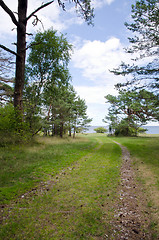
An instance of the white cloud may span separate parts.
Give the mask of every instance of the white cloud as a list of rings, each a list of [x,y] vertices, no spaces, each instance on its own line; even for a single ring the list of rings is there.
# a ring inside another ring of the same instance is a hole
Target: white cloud
[[[101,125],[101,126],[105,125],[109,125],[104,123],[103,123],[102,119],[104,119],[107,114],[108,111],[107,110],[106,105],[98,104],[89,104],[87,105],[88,107],[87,113],[89,117],[93,119],[93,121],[91,123],[92,126],[97,126]]]
[[[80,97],[86,100],[86,103],[88,107],[88,111],[87,112],[89,116],[94,119],[91,125],[103,125],[102,121],[107,113],[108,109],[108,104],[105,103],[106,101],[104,97],[108,94],[116,95],[117,93],[114,87],[115,84],[125,81],[125,78],[121,76],[116,76],[108,70],[118,67],[120,65],[121,61],[125,61],[126,63],[130,63],[130,56],[123,51],[123,46],[118,38],[112,37],[105,42],[94,40],[96,41],[83,41],[83,46],[80,41],[79,47],[75,49],[74,54],[72,58],[72,64],[81,71],[81,73],[86,81],[79,82],[80,86],[75,86],[75,88]],[[76,44],[79,42],[79,39],[77,39]]]
[[[59,6],[57,2],[56,2],[44,8],[37,12],[37,15],[38,17],[41,21],[43,25],[45,30],[52,27],[57,30],[61,31],[66,28],[66,24],[62,20],[61,14],[62,10]],[[41,0],[31,0],[33,1],[29,1],[28,10],[28,14],[29,14],[40,6],[41,6],[42,2]],[[31,31],[33,31],[32,20],[35,18],[33,18],[29,21],[28,28]],[[40,23],[33,29],[42,29],[42,25]]]
[[[85,99],[87,104],[105,104],[105,100],[106,101],[104,97],[105,96],[108,94],[115,94],[117,93],[113,86],[110,86],[108,89],[107,87],[102,85],[103,86],[90,86],[92,87],[86,86],[75,86],[75,89],[80,96],[81,98]]]
[[[92,0],[91,3],[92,7],[96,8],[100,8],[104,6],[105,5],[109,5],[115,0]]]
[[[124,52],[123,47],[123,46],[118,38],[113,37],[108,40],[104,42],[99,41],[95,40],[96,41],[84,41],[83,46],[75,50],[73,55],[72,60],[74,67],[81,69],[82,71],[83,76],[87,79],[99,85],[100,84],[104,84],[108,85],[108,84],[111,80],[111,85],[121,80],[121,78],[117,77],[110,73],[109,69],[110,70],[119,66],[121,62],[121,61],[130,62],[130,56]]]
[[[57,30],[60,31],[62,31],[69,28],[71,25],[76,24],[80,25],[84,22],[81,18],[77,17],[77,15],[75,12],[75,7],[73,7],[71,8],[72,5],[71,4],[67,4],[66,11],[63,11],[63,10],[59,5],[56,0],[56,2],[54,2],[49,6],[44,8],[37,13],[38,17],[42,22],[45,30],[52,27]],[[32,0],[34,1],[30,1],[30,6],[29,4],[28,12],[31,12],[40,6],[42,2],[41,0]],[[38,26],[35,28],[39,28],[42,29],[42,27],[39,23]],[[30,28],[32,28],[32,26],[30,23]],[[72,12],[71,10],[72,8]]]
[[[34,19],[34,17],[33,17],[28,21],[27,30],[28,33],[31,33],[40,29],[41,30],[43,29],[42,24],[43,24],[45,30],[52,27],[58,31],[62,31],[68,28],[72,25],[75,24],[80,25],[85,21],[78,17],[77,18],[77,14],[73,11],[70,10],[72,5],[68,3],[68,7],[65,12],[62,9],[58,4],[57,2],[58,1],[54,2],[50,5],[42,9],[36,13],[39,19],[42,23],[41,25],[40,21],[37,26],[33,27],[32,23]],[[8,37],[11,38],[16,38],[16,31],[10,31],[17,26],[12,23],[11,19],[7,13],[0,7],[0,14],[1,18],[0,25],[0,31],[1,43],[6,43],[6,41],[9,41]],[[42,2],[46,2],[48,1],[36,0],[32,0],[28,1],[28,6],[27,15],[29,15],[36,9],[43,4],[42,3]],[[17,13],[16,15],[18,5],[18,1],[8,0],[6,0],[5,3],[15,14],[16,18],[17,17]]]
[[[54,2],[50,5],[42,9],[36,13],[36,14],[43,24],[45,29],[52,27],[57,30],[62,31],[68,28],[72,25],[75,24],[80,25],[84,23],[83,19],[77,16],[76,11],[74,4],[70,4],[69,2],[66,2],[66,11],[64,12],[61,7],[60,8],[58,4],[56,0],[56,2]],[[0,28],[1,32],[0,37],[2,38],[4,34],[15,36],[16,35],[16,31],[8,31],[10,30],[14,28],[15,28],[15,26],[12,22],[8,14],[1,8],[0,9],[0,17],[1,15]],[[47,1],[37,0],[29,0],[28,3],[28,8],[27,13],[29,16],[29,14],[40,6]],[[92,2],[92,6],[96,8],[102,7],[103,6],[107,4],[111,4],[114,0],[93,0]],[[15,14],[16,17],[16,14],[18,5],[18,1],[8,0],[6,0],[5,3]],[[28,23],[28,32],[30,32],[34,31],[38,29],[42,29],[42,25],[39,23],[34,29],[32,23],[33,19],[34,18],[31,18]],[[7,22],[7,26],[6,28],[6,24]]]
[[[16,31],[12,31],[13,28],[15,28],[15,26],[12,22],[11,19],[7,13],[0,7],[0,14],[1,18],[0,25],[0,37],[2,42],[4,38],[5,40],[5,36],[3,35],[7,35],[5,34],[12,36],[10,37],[14,37],[16,35]],[[15,2],[11,0],[6,0],[5,3],[12,11],[17,12],[17,4],[15,4]],[[16,14],[15,15],[16,17]]]
[[[100,86],[95,86],[91,87],[87,86],[75,86],[75,89],[80,97],[80,98],[85,99],[87,107],[87,115],[94,120],[90,124],[94,126],[99,125],[104,125],[102,119],[104,119],[108,111],[108,104],[106,104],[106,99],[103,97],[106,96],[108,94],[113,94],[113,95],[117,94],[116,90],[115,90],[113,85],[108,87],[102,85]]]

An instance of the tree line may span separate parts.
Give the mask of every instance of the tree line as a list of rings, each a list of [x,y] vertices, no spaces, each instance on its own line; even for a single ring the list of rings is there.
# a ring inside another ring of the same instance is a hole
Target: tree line
[[[74,138],[76,132],[81,130],[87,126],[91,121],[88,117],[86,112],[87,108],[85,101],[78,96],[72,85],[70,83],[71,77],[69,72],[68,65],[71,56],[72,47],[68,42],[65,36],[52,29],[42,32],[38,32],[32,40],[29,54],[27,59],[27,63],[25,69],[25,79],[23,93],[23,122],[19,121],[19,124],[26,127],[32,136],[36,134],[40,131],[43,131],[45,135],[58,136],[63,137],[64,134],[68,132],[70,137],[72,132]],[[2,104],[3,110],[1,114],[4,119],[5,113],[6,106],[5,102],[13,103],[13,88],[6,84],[6,79],[2,78],[1,84],[2,84],[1,90],[1,95],[3,98]],[[18,126],[18,122],[16,119],[16,123]]]
[[[70,83],[71,77],[69,72],[68,65],[71,55],[72,47],[68,42],[65,36],[52,29],[42,32],[37,33],[27,45],[27,35],[33,35],[27,32],[27,24],[30,19],[34,18],[33,24],[36,25],[39,21],[37,14],[40,10],[54,3],[54,1],[48,1],[40,6],[31,13],[27,15],[28,4],[28,0],[18,0],[18,10],[16,14],[8,7],[4,1],[0,0],[0,6],[9,16],[16,27],[17,33],[16,52],[0,43],[0,90],[1,106],[0,113],[1,117],[0,124],[0,129],[2,136],[7,135],[17,135],[19,139],[27,133],[32,136],[43,129],[45,135],[62,135],[68,131],[70,136],[72,128],[74,137],[77,130],[79,131],[91,121],[86,114],[87,107],[85,101],[79,97]],[[71,3],[75,5],[76,11],[88,24],[92,24],[92,20],[94,16],[89,0],[79,1],[73,0]],[[57,0],[59,6],[65,11],[65,1]],[[10,78],[10,71],[12,68],[15,73],[15,77]],[[29,48],[29,53],[26,64],[26,52]],[[15,60],[15,70],[12,64]],[[8,52],[7,56],[4,51]]]

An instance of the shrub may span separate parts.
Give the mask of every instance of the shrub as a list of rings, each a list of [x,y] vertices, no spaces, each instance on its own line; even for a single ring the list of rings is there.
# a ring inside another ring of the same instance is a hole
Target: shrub
[[[108,130],[103,127],[99,127],[97,128],[96,128],[93,130],[97,132],[95,133],[103,133],[108,132],[106,131]]]
[[[144,133],[148,130],[147,129],[143,128],[138,128],[138,133]]]
[[[2,146],[6,144],[12,144],[20,142],[25,141],[30,137],[27,124],[19,119],[18,120],[18,116],[16,113],[12,104],[8,104],[0,108],[0,145]]]
[[[141,128],[138,126],[132,123],[131,124],[130,126],[127,120],[123,120],[116,126],[115,131],[115,136],[136,136],[140,133],[142,133],[146,131],[146,129],[142,128]]]

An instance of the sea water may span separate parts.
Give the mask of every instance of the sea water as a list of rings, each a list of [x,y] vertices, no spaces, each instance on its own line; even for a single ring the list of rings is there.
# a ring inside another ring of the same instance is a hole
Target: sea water
[[[159,134],[159,126],[143,126],[143,128],[147,129],[146,133],[149,134]],[[107,129],[108,131],[108,126],[92,126],[88,127],[88,129],[84,132],[89,133],[95,133],[94,129],[99,127],[103,127]]]

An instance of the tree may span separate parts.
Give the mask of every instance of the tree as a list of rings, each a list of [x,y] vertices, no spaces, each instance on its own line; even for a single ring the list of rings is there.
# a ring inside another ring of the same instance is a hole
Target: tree
[[[68,64],[70,59],[70,55],[72,50],[72,45],[69,44],[66,38],[63,34],[56,34],[58,32],[51,29],[43,32],[38,32],[31,42],[31,50],[29,54],[26,75],[27,82],[36,85],[37,91],[37,97],[40,97],[41,91],[47,90],[46,89],[51,87],[56,84],[61,83],[65,84],[69,81],[70,77],[68,69]]]
[[[23,98],[24,116],[24,121],[28,124],[30,133],[33,135],[39,131],[42,127],[42,97],[37,95],[39,88],[38,90],[38,86],[35,85],[37,84],[29,84],[27,83],[24,88]]]
[[[105,97],[107,100],[111,105],[109,109],[109,113],[107,117],[106,115],[105,121],[106,121],[110,122],[110,126],[112,131],[121,133],[124,135],[128,135],[137,134],[137,131],[141,125],[145,125],[148,121],[153,120],[159,120],[159,101],[157,96],[151,92],[148,91],[144,89],[137,91],[127,91],[125,90],[119,91],[119,95],[117,96],[108,95]]]
[[[76,93],[72,85],[68,84],[60,84],[56,87],[53,85],[46,89],[48,91],[44,91],[44,103],[48,110],[47,121],[47,125],[45,125],[45,134],[47,133],[47,129],[52,131],[52,136],[57,135],[58,135],[63,138],[63,134],[69,132],[69,136],[71,136],[71,132],[73,128],[73,136],[74,138],[76,132],[79,128],[83,128],[92,120],[87,117],[86,111],[87,107],[84,100],[80,99],[80,98]]]
[[[17,108],[22,114],[23,108],[23,100],[22,100],[24,84],[25,74],[25,66],[26,50],[30,47],[26,45],[26,38],[27,32],[26,30],[28,21],[33,17],[36,17],[36,21],[34,22],[35,24],[38,22],[38,18],[35,14],[42,9],[48,6],[54,2],[53,0],[46,3],[44,3],[34,11],[28,15],[27,14],[28,4],[28,0],[18,0],[18,9],[17,14],[18,18],[16,18],[16,16],[14,12],[7,6],[3,0],[0,0],[0,5],[3,9],[10,17],[12,22],[13,22],[17,29],[17,39],[16,48],[17,46],[16,52],[11,50],[7,48],[3,45],[0,45],[0,47],[7,51],[8,51],[16,56],[16,66],[15,77],[14,98],[14,107]],[[93,14],[93,10],[90,5],[90,0],[72,0],[73,4],[74,3],[78,13],[81,17],[83,17],[88,24],[92,23]],[[63,11],[65,8],[65,4],[62,0],[57,0],[59,5],[59,6],[63,8]]]
[[[77,129],[77,125],[84,126],[90,121],[86,115],[86,108],[85,102],[78,97],[75,91],[69,82],[71,78],[68,68],[72,46],[67,41],[66,37],[61,34],[57,34],[57,32],[51,29],[44,32],[45,33],[38,32],[33,39],[30,53],[28,59],[28,64],[26,68],[26,85],[24,89],[24,100],[25,118],[29,123],[30,127],[37,133],[38,129],[34,129],[34,126],[38,126],[37,118],[40,116],[39,122],[43,122],[42,124],[45,134],[59,135],[63,138],[63,134],[69,130],[69,135],[71,135],[72,128]]]
[[[151,52],[151,48],[158,47],[159,43],[159,34],[158,36],[159,31],[158,27],[159,23],[159,11],[158,0],[139,0],[134,4],[136,5],[132,5],[132,16],[133,22],[131,23],[125,23],[125,24],[128,29],[136,34],[133,38],[129,38],[130,44],[131,42],[133,47],[129,48],[129,52],[143,51],[144,55],[148,56],[152,54],[154,55],[154,52]],[[156,48],[157,52],[155,53],[158,53],[158,51]]]
[[[96,128],[93,130],[97,132],[95,133],[103,133],[108,132],[106,131],[108,130],[103,127],[99,127],[97,128]]]
[[[73,137],[75,137],[76,130],[77,132],[78,130],[78,129],[82,128],[88,124],[93,120],[91,119],[89,119],[86,112],[87,110],[87,106],[85,102],[86,101],[82,99],[78,96],[76,96],[76,100],[75,98],[73,105],[72,106],[72,114],[71,123],[73,130]]]
[[[138,0],[132,7],[132,23],[125,23],[126,27],[134,34],[133,37],[128,38],[132,46],[125,50],[129,53],[138,53],[138,57],[134,59],[135,63],[131,64],[122,63],[118,68],[113,70],[112,72],[117,75],[122,75],[124,76],[129,74],[132,75],[132,80],[131,80],[124,84],[117,84],[117,88],[121,89],[119,88],[126,86],[134,86],[135,84],[135,89],[140,88],[148,88],[152,91],[158,91],[159,85],[159,67],[158,69],[159,62],[158,58],[159,54],[159,9],[158,0]],[[149,59],[149,63],[145,64],[135,64],[140,60],[144,58],[147,58],[147,62]]]
[[[48,111],[48,115],[52,115],[55,108],[55,103],[59,104],[59,99],[64,95],[64,91],[61,90],[66,87],[71,77],[70,76],[68,68],[72,47],[67,41],[66,37],[62,34],[57,34],[57,30],[56,32],[51,29],[43,32],[38,32],[33,39],[31,43],[31,50],[28,57],[28,64],[26,68],[26,83],[24,89],[24,102],[25,118],[29,123],[31,130],[33,125],[38,126],[38,124],[34,124],[34,120],[37,120],[39,115],[41,115],[41,107],[45,108],[45,111]],[[61,103],[61,110],[62,108],[62,101]],[[48,120],[51,119],[47,116]],[[46,119],[46,123],[48,122]],[[53,118],[52,123],[53,125]],[[53,133],[53,127],[52,130]]]
[[[66,38],[63,34],[57,34],[57,31],[55,31],[51,29],[48,30],[43,32],[38,32],[31,42],[31,50],[29,54],[28,61],[28,80],[30,79],[35,82],[39,89],[37,94],[40,94],[41,89],[46,87],[51,84],[55,84],[59,81],[64,83],[68,81],[69,79],[70,78],[65,76],[68,75],[68,65],[70,58],[70,57],[72,50],[72,45],[68,43],[67,39]]]
[[[74,92],[70,91],[71,87],[69,84],[60,84],[58,85],[52,85],[44,91],[44,102],[46,106],[49,110],[47,119],[48,125],[49,126],[51,126],[52,136],[56,135],[60,135],[60,137],[63,137],[64,131],[68,128],[68,124],[70,117],[70,113],[71,107],[73,103],[75,96]]]

